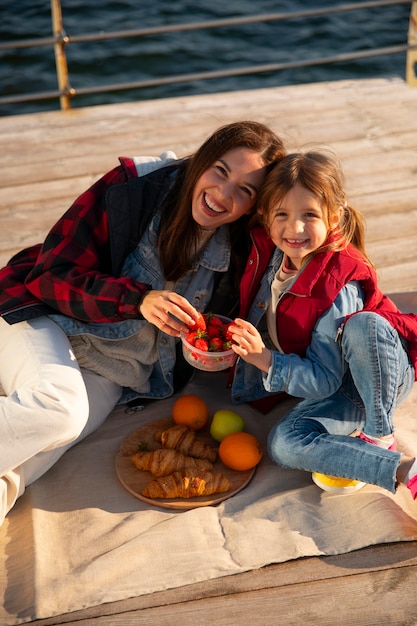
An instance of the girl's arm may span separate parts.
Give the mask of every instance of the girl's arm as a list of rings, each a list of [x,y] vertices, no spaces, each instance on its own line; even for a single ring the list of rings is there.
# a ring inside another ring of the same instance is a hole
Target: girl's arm
[[[233,323],[229,328],[232,338],[235,343],[231,346],[234,352],[246,362],[256,367],[264,373],[268,373],[272,360],[272,351],[266,348],[258,330],[249,322],[240,318],[236,318]]]
[[[330,396],[340,387],[344,372],[344,363],[337,337],[339,329],[347,315],[363,308],[362,292],[357,282],[351,282],[343,288],[331,307],[318,321],[312,335],[311,343],[304,359],[294,354],[283,354],[277,351],[269,351],[271,358],[271,363],[269,369],[263,376],[263,383],[266,391],[273,393],[284,392],[295,397],[304,398],[321,398]],[[252,344],[253,354],[247,357],[241,353],[243,359],[255,365],[254,359],[261,363],[264,351],[258,340]]]

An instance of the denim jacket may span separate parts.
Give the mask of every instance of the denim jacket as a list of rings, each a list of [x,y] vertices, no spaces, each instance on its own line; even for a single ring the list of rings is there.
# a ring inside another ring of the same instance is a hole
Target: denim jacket
[[[364,294],[357,280],[346,284],[341,290],[331,306],[319,319],[315,326],[305,359],[294,354],[283,354],[275,348],[272,349],[272,364],[267,374],[239,358],[236,367],[232,387],[232,402],[237,404],[263,398],[269,393],[285,392],[292,396],[300,398],[323,398],[332,394],[340,387],[345,370],[345,365],[338,340],[339,330],[346,316],[364,308]],[[271,283],[282,262],[282,252],[276,249],[262,278],[260,286],[247,315],[247,319],[257,328],[261,324],[271,298]]]
[[[193,268],[178,280],[174,288],[175,292],[185,297],[199,310],[206,310],[212,295],[215,272],[228,272],[231,252],[228,224],[218,229],[209,241]],[[121,276],[128,276],[137,282],[149,285],[152,289],[161,290],[166,287],[162,276],[156,240],[161,214],[159,210],[152,219],[139,244],[125,260]],[[140,394],[141,397],[162,398],[172,395],[174,370],[176,359],[176,344],[179,340],[158,330],[157,337],[158,359],[150,379],[151,391],[147,394]],[[69,336],[79,334],[92,334],[107,340],[128,338],[149,322],[145,320],[131,319],[108,324],[102,323],[85,323],[68,316],[49,315]],[[124,403],[140,395],[126,388],[120,401]]]

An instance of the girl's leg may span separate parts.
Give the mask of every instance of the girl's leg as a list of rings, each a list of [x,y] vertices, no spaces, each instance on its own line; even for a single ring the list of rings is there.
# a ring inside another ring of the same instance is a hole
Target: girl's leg
[[[387,450],[357,438],[347,436],[354,430],[361,429],[370,436],[385,437],[393,432],[392,418],[395,407],[410,393],[414,379],[414,372],[396,331],[378,314],[363,312],[351,317],[346,324],[342,341],[342,346],[348,367],[342,386],[334,396],[320,401],[304,400],[288,414],[271,432],[269,438],[269,447],[271,458],[283,466],[352,479],[378,485],[395,492],[396,474],[402,455],[392,450]]]
[[[364,434],[373,437],[382,438],[390,435],[394,432],[393,416],[396,406],[408,396],[412,389],[414,381],[414,371],[396,330],[380,315],[370,312],[362,312],[353,316],[346,322],[342,339],[342,348],[345,360],[350,370],[353,381],[360,397],[365,413],[365,423],[363,427]]]
[[[363,411],[345,398],[341,393],[337,392],[330,398],[320,401],[303,400],[292,410],[271,430],[268,439],[268,449],[270,457],[277,463],[285,467],[341,477],[379,485],[393,492],[395,491],[396,471],[401,457],[399,453],[374,446],[356,437],[348,436],[355,430],[361,427],[364,423]],[[346,422],[342,417],[346,415]]]

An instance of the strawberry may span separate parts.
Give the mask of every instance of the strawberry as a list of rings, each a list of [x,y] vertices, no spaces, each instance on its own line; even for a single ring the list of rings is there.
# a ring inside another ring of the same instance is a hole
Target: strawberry
[[[207,340],[202,338],[198,338],[195,342],[194,347],[202,351],[208,351],[209,349],[209,345]]]
[[[222,351],[223,349],[223,340],[219,337],[214,337],[210,339],[209,344],[209,351]]]
[[[223,323],[221,319],[218,317],[214,315],[210,314],[207,315],[207,320],[208,324],[221,328],[223,327]]]
[[[210,323],[209,323],[207,327],[207,331],[206,331],[209,338],[213,338],[221,336],[221,328]]]
[[[190,331],[186,333],[185,338],[188,343],[193,346],[195,345],[195,342],[198,337],[198,332],[193,330],[190,330]]]
[[[232,342],[232,332],[230,331],[230,327],[232,324],[232,323],[225,326],[225,340],[229,342]]]
[[[195,319],[187,326],[192,330],[196,330],[201,329],[199,330],[205,331],[206,329],[206,322],[204,317],[202,313],[198,312],[197,318],[193,318]]]

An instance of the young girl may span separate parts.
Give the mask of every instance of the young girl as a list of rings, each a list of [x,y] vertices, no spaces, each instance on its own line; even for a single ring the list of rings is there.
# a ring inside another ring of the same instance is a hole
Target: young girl
[[[285,467],[301,469],[313,473],[313,480],[323,489],[353,491],[368,483],[375,484],[394,492],[398,481],[405,482],[415,498],[417,491],[417,461],[412,458],[406,458],[396,451],[393,416],[396,407],[410,393],[415,377],[417,357],[417,316],[410,314],[401,314],[392,301],[379,291],[375,272],[364,250],[362,222],[358,212],[347,203],[342,184],[342,175],[335,161],[323,152],[287,155],[268,175],[258,205],[266,229],[276,247],[262,278],[253,272],[242,281],[243,290],[250,284],[255,284],[257,295],[241,293],[242,313],[233,326],[234,351],[239,355],[232,388],[234,402],[252,401],[281,391],[302,399],[270,432],[268,446],[271,459]],[[257,238],[266,245],[260,231]]]
[[[180,331],[197,316],[197,311],[212,310],[226,313],[238,300],[238,285],[250,246],[248,219],[256,204],[258,192],[270,166],[285,154],[281,140],[266,125],[244,120],[218,128],[190,158],[153,164],[158,168],[143,174],[143,159],[121,159],[121,164],[106,174],[78,198],[41,243],[16,255],[0,273],[0,382],[6,394],[0,398],[0,524],[26,486],[43,474],[69,447],[99,427],[116,404],[136,398],[167,398],[187,380],[180,354]]]

